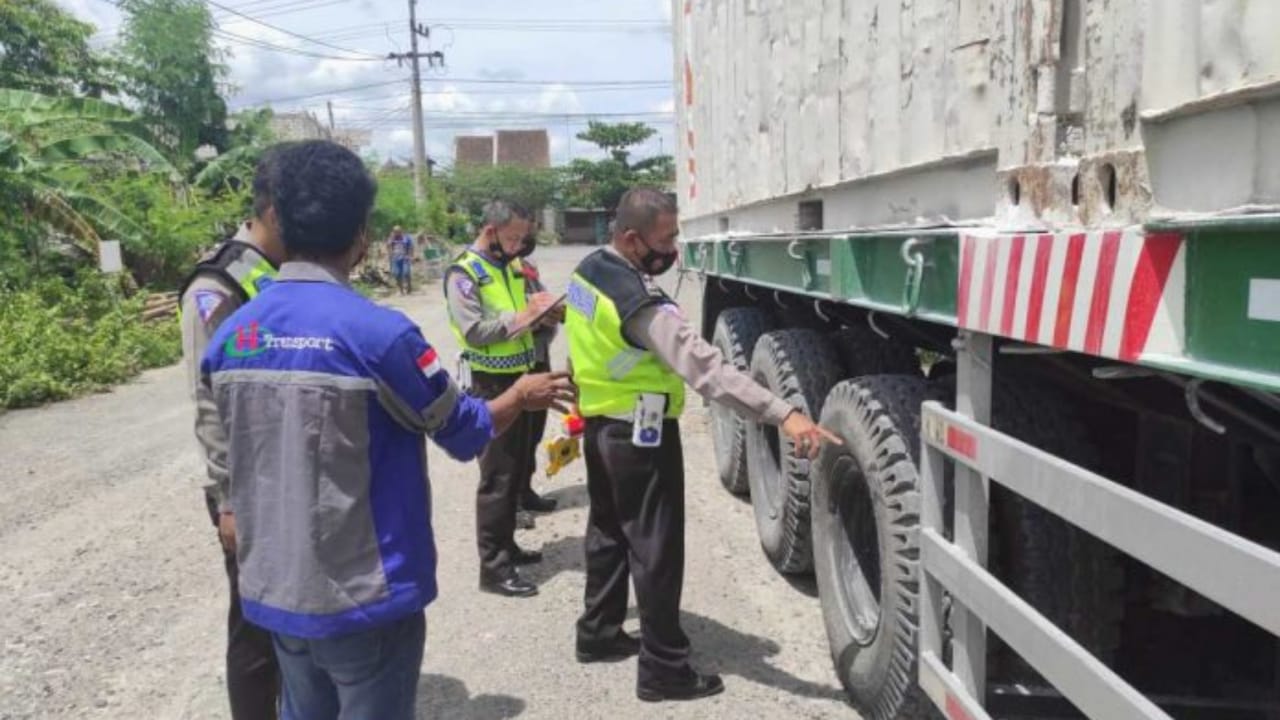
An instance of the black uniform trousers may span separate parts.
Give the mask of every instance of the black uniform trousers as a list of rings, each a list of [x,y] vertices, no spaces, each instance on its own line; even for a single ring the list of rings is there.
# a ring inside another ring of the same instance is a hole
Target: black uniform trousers
[[[227,626],[226,681],[233,720],[275,720],[278,716],[278,700],[281,688],[281,679],[270,632],[246,621],[242,614],[238,583],[238,567],[235,554],[224,552],[224,563],[229,583],[230,597]],[[213,524],[217,527],[219,516],[217,504],[213,497],[206,493],[206,504]]]
[[[530,438],[528,455],[529,471],[522,486],[517,490],[517,498],[522,497],[532,491],[531,482],[537,468],[537,456],[540,445],[543,439],[548,418],[548,410],[527,413],[530,417]],[[535,373],[545,373],[550,371],[550,365],[546,362],[537,362],[530,372]]]
[[[512,554],[515,544],[514,536],[518,493],[529,484],[532,470],[530,446],[532,442],[532,414],[523,412],[505,431],[490,442],[479,458],[480,482],[477,492],[477,539],[482,577],[502,579],[514,569]],[[470,394],[488,400],[498,397],[517,381],[519,374],[492,374],[473,371]]]
[[[586,568],[585,610],[576,625],[579,646],[607,643],[621,632],[627,609],[629,578],[635,582],[641,633],[641,648],[638,666],[638,683],[642,685],[687,677],[692,672],[688,664],[690,642],[681,627],[679,612],[683,585],[685,508],[682,446],[678,421],[666,420],[660,447],[639,448],[631,443],[632,423],[605,418],[588,418],[585,430],[585,455],[590,506],[585,542]]]

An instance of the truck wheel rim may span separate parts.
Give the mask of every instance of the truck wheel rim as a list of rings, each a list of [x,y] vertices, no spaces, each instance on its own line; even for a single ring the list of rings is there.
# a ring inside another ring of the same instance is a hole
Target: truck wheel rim
[[[874,641],[880,622],[880,601],[881,579],[880,554],[873,500],[865,475],[853,456],[844,455],[833,466],[833,484],[836,489],[835,507],[840,531],[836,539],[834,557],[840,580],[838,584],[843,606],[848,610],[847,616],[852,637],[861,645],[869,645]]]

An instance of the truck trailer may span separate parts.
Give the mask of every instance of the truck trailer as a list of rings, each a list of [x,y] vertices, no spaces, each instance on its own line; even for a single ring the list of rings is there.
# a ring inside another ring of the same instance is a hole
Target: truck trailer
[[[1271,0],[674,0],[673,15],[683,282],[701,289],[703,335],[743,370],[842,437],[811,462],[796,458],[777,430],[711,407],[719,479],[729,492],[750,498],[764,555],[783,574],[814,574],[834,669],[854,708],[867,720],[1012,717],[1167,718],[1280,718],[1280,193],[1280,4]]]

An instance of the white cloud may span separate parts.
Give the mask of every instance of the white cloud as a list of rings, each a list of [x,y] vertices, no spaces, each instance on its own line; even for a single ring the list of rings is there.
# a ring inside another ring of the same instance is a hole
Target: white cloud
[[[424,72],[424,105],[429,153],[452,162],[454,134],[488,134],[505,126],[537,127],[536,118],[512,116],[488,119],[473,113],[586,113],[649,112],[674,108],[670,88],[606,91],[572,84],[583,81],[658,80],[671,77],[670,34],[646,32],[575,33],[512,32],[461,28],[447,32],[438,25],[422,50],[445,52],[446,68]],[[233,52],[227,60],[236,94],[229,100],[233,109],[270,102],[279,111],[308,110],[327,123],[326,100],[332,100],[337,124],[371,128],[373,146],[380,154],[407,157],[412,153],[411,123],[406,109],[409,102],[408,69],[391,62],[351,62],[308,57],[249,46],[237,41],[218,41]],[[404,0],[348,0],[344,3],[266,17],[263,21],[299,34],[377,55],[408,50]],[[436,18],[484,17],[511,22],[540,17],[598,19],[644,17],[668,21],[674,12],[672,0],[632,3],[542,0],[535,4],[493,0],[433,0],[426,4],[424,23]],[[343,53],[218,11],[220,29],[269,44],[320,55]],[[570,155],[602,156],[595,148],[571,136],[584,128],[577,117],[568,127],[562,118],[545,118],[554,160],[563,161]],[[120,25],[120,14],[112,3],[101,0],[55,0],[80,17],[112,31]],[[527,84],[464,83],[457,79],[520,80]],[[653,123],[663,132],[665,151],[672,149],[670,123]]]

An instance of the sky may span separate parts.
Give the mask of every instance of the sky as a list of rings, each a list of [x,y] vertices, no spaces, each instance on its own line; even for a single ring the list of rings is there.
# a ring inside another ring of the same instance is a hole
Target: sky
[[[443,52],[444,67],[422,67],[423,103],[428,155],[445,167],[452,167],[454,135],[492,133],[496,128],[547,128],[554,165],[575,157],[600,158],[599,150],[574,137],[592,115],[603,121],[644,121],[660,133],[634,153],[636,158],[674,150],[674,98],[670,0],[417,0],[417,21],[428,26],[429,38],[420,41],[419,52]],[[408,0],[208,0],[216,23],[219,46],[226,50],[232,90],[227,96],[232,110],[269,105],[279,112],[308,110],[327,123],[327,100],[332,102],[336,126],[366,129],[371,133],[370,149],[383,159],[409,160],[413,151],[409,67],[384,58],[389,53],[409,52]],[[90,44],[104,49],[112,44],[123,19],[111,0],[56,0],[61,5],[98,28]]]

